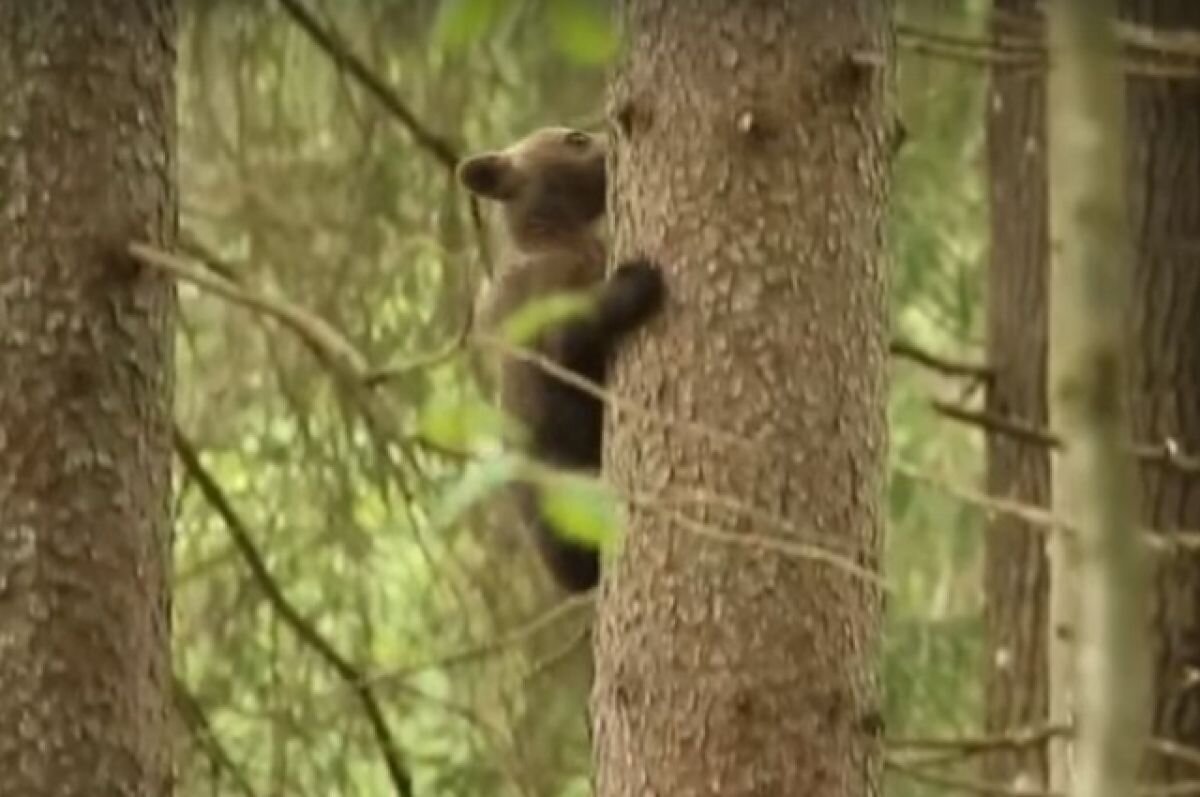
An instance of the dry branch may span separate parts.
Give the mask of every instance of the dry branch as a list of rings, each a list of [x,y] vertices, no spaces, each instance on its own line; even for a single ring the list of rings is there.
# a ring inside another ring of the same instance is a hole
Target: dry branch
[[[268,603],[280,618],[302,642],[324,660],[359,700],[380,750],[396,794],[400,797],[413,797],[412,777],[405,763],[376,696],[360,671],[333,646],[301,613],[284,595],[254,543],[248,528],[217,481],[201,463],[197,449],[177,426],[172,430],[175,450],[189,476],[194,480],[205,499],[222,519],[234,544]]]

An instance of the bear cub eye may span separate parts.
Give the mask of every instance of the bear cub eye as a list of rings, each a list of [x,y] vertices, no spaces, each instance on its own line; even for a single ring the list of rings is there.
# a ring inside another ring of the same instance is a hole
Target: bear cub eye
[[[572,148],[581,149],[588,147],[591,142],[591,136],[584,132],[576,130],[573,130],[566,133],[564,137],[564,142]]]

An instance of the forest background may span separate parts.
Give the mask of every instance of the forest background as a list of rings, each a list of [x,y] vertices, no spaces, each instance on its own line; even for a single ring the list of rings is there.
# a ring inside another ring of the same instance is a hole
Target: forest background
[[[473,299],[493,263],[495,219],[455,188],[450,165],[462,154],[503,145],[543,124],[595,126],[602,122],[605,76],[618,41],[603,3],[365,0],[355,3],[281,4],[196,3],[182,20],[179,78],[182,248],[253,294],[275,296],[299,315],[281,320],[184,284],[178,350],[178,432],[197,458],[179,474],[174,582],[176,701],[182,717],[179,794],[378,794],[388,791],[387,749],[403,750],[419,794],[588,795],[586,600],[561,601],[506,520],[479,502],[499,477],[494,468],[452,452],[484,444],[497,429],[483,407],[462,345]],[[968,52],[911,37],[898,54],[898,108],[906,133],[894,164],[890,227],[893,345],[884,651],[885,715],[888,737],[966,738],[982,732],[984,692],[983,514],[973,497],[984,470],[979,429],[944,410],[979,405],[979,379],[920,361],[932,351],[941,365],[983,361],[983,307],[988,235],[983,101],[988,72]],[[378,423],[311,346],[327,324],[379,372],[400,456],[384,456]],[[896,11],[900,31],[929,29],[977,40],[986,35],[987,2],[901,0]],[[889,794],[932,793],[902,771],[889,770]],[[587,495],[575,497],[580,524],[604,511]]]

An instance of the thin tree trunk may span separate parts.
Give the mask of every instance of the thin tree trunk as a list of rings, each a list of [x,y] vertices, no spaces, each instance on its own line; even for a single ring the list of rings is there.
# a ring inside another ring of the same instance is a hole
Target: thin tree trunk
[[[1049,12],[1052,70],[1049,79],[1052,206],[1052,236],[1057,253],[1052,284],[1051,418],[1064,435],[1065,447],[1055,462],[1055,510],[1078,531],[1069,546],[1060,546],[1054,577],[1065,582],[1069,599],[1052,632],[1073,643],[1073,677],[1053,684],[1071,690],[1053,698],[1075,718],[1076,735],[1070,769],[1057,761],[1058,783],[1081,797],[1126,797],[1134,792],[1135,772],[1141,745],[1144,658],[1141,547],[1137,533],[1122,395],[1126,303],[1129,293],[1125,266],[1128,249],[1122,170],[1113,167],[1122,157],[1121,77],[1112,28],[1114,1],[1078,0],[1053,4]]]
[[[987,393],[987,412],[1042,429],[1048,420],[1046,376],[1048,309],[1048,217],[1044,74],[1036,70],[995,65],[992,70],[986,125],[989,171],[991,240],[987,301],[987,359],[993,375]],[[985,581],[987,638],[986,725],[992,734],[1043,725],[1047,718],[1047,663],[1046,640],[1049,574],[1043,530],[1011,515],[997,515],[989,521],[985,558]],[[993,497],[1046,507],[1050,500],[1050,454],[1047,447],[1002,434],[988,434],[986,451],[987,491]],[[989,780],[1044,788],[1047,776],[1046,749],[1039,746],[997,752],[986,759]],[[995,0],[992,29],[996,39],[1026,34],[1037,25],[1039,0]]]
[[[621,11],[631,49],[612,87],[616,259],[644,254],[665,267],[670,297],[667,313],[618,363],[614,390],[624,399],[652,410],[653,417],[618,410],[609,415],[607,477],[630,501],[628,538],[607,573],[596,636],[597,673],[593,704],[598,795],[809,795],[865,795],[879,792],[881,755],[877,673],[882,595],[875,577],[882,543],[886,372],[886,268],[882,243],[888,179],[889,4],[881,0],[777,0],[749,3],[727,0],[629,1]],[[835,554],[815,559],[805,544]]]
[[[1200,453],[1200,342],[1196,315],[1200,306],[1200,84],[1194,81],[1132,76],[1127,82],[1127,156],[1133,262],[1133,362],[1130,412],[1135,439],[1142,442],[1173,443],[1181,452]],[[1200,748],[1200,691],[1196,687],[1197,668],[1200,663],[1200,554],[1177,552],[1157,559],[1152,588],[1151,663],[1154,735]],[[1154,529],[1200,529],[1200,477],[1174,468],[1147,463],[1141,471],[1141,520]],[[1200,4],[1192,0],[1121,0],[1122,18],[1165,31],[1200,31]],[[1151,762],[1149,778],[1167,782],[1195,779],[1195,768],[1175,758]]]
[[[129,240],[141,237],[169,247],[176,232],[174,46],[176,11],[172,0],[143,0],[139,2],[41,0],[5,3],[0,13],[0,288],[0,795],[165,795],[170,791],[169,520],[174,293],[165,279],[138,269],[124,252]]]

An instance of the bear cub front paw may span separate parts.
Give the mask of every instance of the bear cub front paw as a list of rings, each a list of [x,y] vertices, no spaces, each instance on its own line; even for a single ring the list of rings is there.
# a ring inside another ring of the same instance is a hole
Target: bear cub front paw
[[[616,268],[611,277],[612,287],[618,291],[626,308],[626,315],[642,320],[656,313],[664,304],[666,289],[661,270],[646,258],[637,258],[623,263]]]

